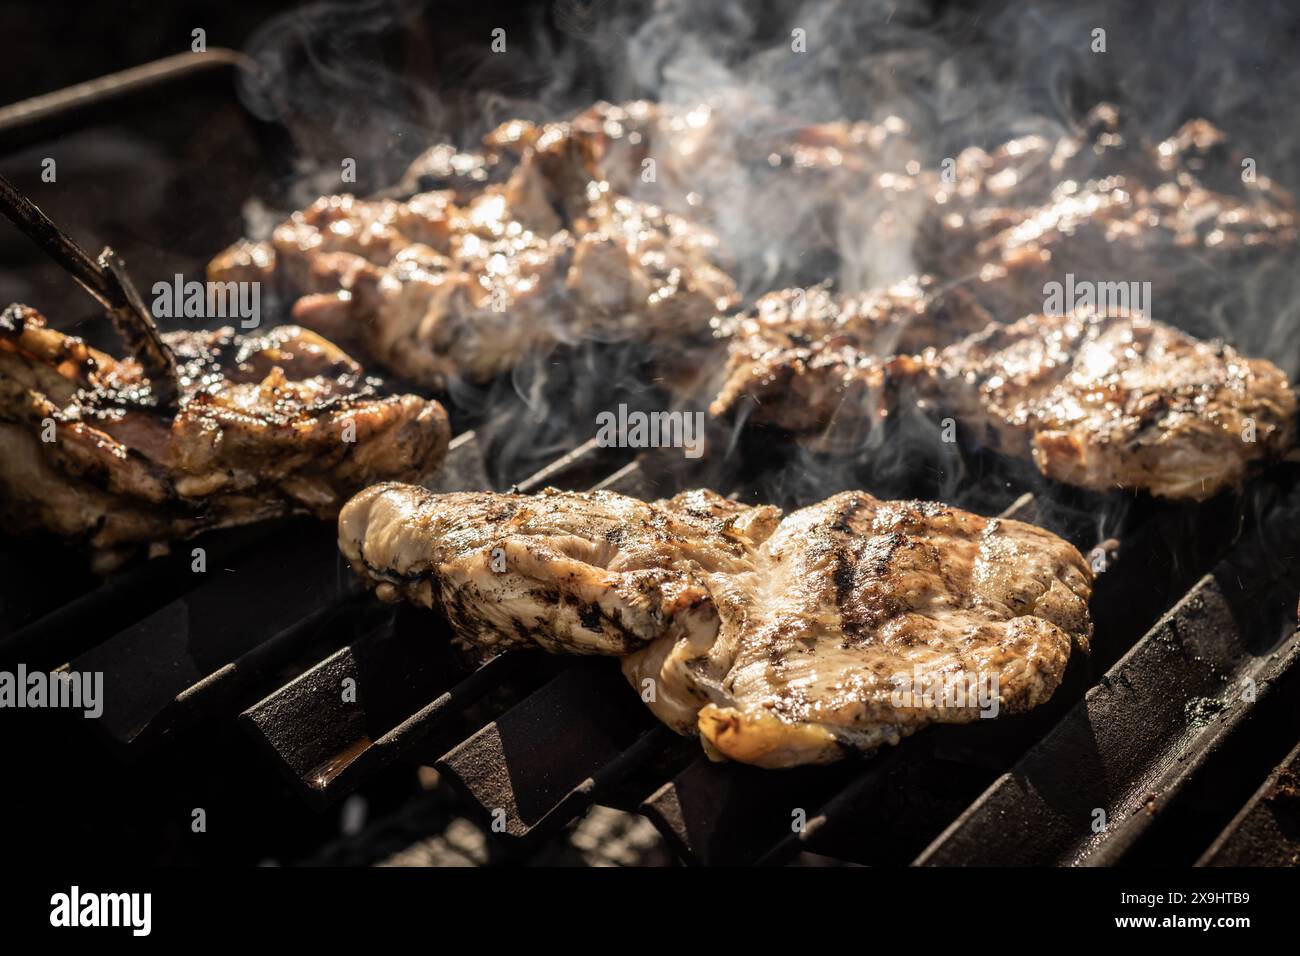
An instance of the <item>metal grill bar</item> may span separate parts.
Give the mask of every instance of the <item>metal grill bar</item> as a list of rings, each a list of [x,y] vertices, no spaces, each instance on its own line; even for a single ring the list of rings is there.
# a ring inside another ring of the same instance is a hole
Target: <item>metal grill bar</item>
[[[662,487],[662,482],[656,481],[647,474],[640,461],[632,461],[594,486],[593,490],[612,491],[643,500],[653,500],[668,494],[668,489]]]
[[[203,578],[191,572],[191,548],[203,547],[211,566],[227,566],[240,560],[273,530],[266,525],[255,525],[206,535],[176,547],[172,553],[126,570],[54,611],[0,640],[0,662],[7,666],[22,661],[30,667],[52,668],[67,662],[164,605],[171,598],[202,583]]]
[[[10,133],[26,126],[49,119],[63,120],[81,109],[104,104],[116,98],[157,85],[162,85],[197,73],[224,67],[237,67],[254,76],[261,70],[256,61],[239,52],[222,48],[213,48],[203,52],[190,52],[178,54],[5,106],[0,108],[0,130]]]
[[[559,459],[517,484],[512,490],[522,494],[533,494],[549,486],[570,489],[590,486],[619,465],[628,453],[620,449],[609,449],[602,447],[593,437]]]
[[[816,853],[842,860],[879,865],[894,865],[909,860],[924,847],[927,835],[939,832],[991,783],[995,773],[984,766],[944,757],[940,727],[931,732],[908,740],[875,758],[852,782],[822,804],[807,820],[802,829],[791,831],[755,861],[763,865],[785,865],[801,853]]]
[[[395,629],[391,622],[340,650],[244,712],[241,721],[273,758],[302,796],[319,805],[330,804],[356,789],[363,781],[420,745],[441,740],[445,750],[479,725],[472,712],[491,696],[514,700],[553,673],[548,661],[531,671],[524,655],[501,655],[457,681],[458,666],[451,659],[445,627],[430,633],[426,614]],[[486,704],[484,720],[496,709]]]
[[[1300,745],[1297,745],[1274,771],[1198,861],[1197,866],[1300,866]]]
[[[265,540],[276,538],[275,548],[234,563],[234,568],[210,560],[206,581],[71,662],[74,670],[102,671],[114,688],[95,727],[117,745],[147,745],[161,742],[189,721],[246,704],[250,695],[264,680],[313,644],[337,645],[371,624],[377,610],[367,602],[350,603],[361,590],[338,556],[333,528],[313,523],[281,527],[278,536],[267,530]],[[460,437],[448,455],[442,481],[451,485],[482,473],[482,466],[472,432]]]
[[[259,645],[278,637],[291,646],[309,638],[340,602],[357,589],[338,573],[338,561],[329,551],[333,539],[326,529],[304,528],[276,551],[256,555],[236,570],[213,566],[208,572],[212,579],[71,662],[75,671],[103,672],[114,692],[106,697],[103,716],[94,726],[117,744],[133,744],[146,735],[156,739],[172,727],[176,699],[189,691],[191,702],[206,689],[247,676],[249,670],[233,665]]]
[[[753,862],[761,853],[791,831],[801,817],[809,816],[860,771],[860,761],[848,761],[827,766],[775,771],[733,764],[716,764],[700,757],[653,793],[639,808],[656,826],[681,858],[696,865],[734,865]]]
[[[526,694],[570,662],[546,655],[508,651],[494,658],[457,683],[450,663],[405,674],[399,672],[412,661],[427,660],[435,650],[445,656],[451,636],[441,616],[403,607],[398,613],[405,626],[383,629],[363,641],[344,647],[244,712],[241,722],[287,774],[299,792],[316,803],[335,802],[398,757],[418,750],[432,761],[492,717],[489,709],[479,722],[467,717],[465,709],[494,691],[508,703]],[[521,484],[541,488],[589,470],[598,448],[593,440]],[[344,700],[341,688],[348,679],[359,693],[354,701]],[[394,696],[391,681],[406,681],[405,692]]]
[[[446,756],[437,764],[479,814],[489,821],[498,810],[504,814],[505,834],[520,841],[553,831],[609,793],[612,786],[674,750],[681,741],[674,733],[656,722],[611,662],[568,662],[565,671],[550,684]],[[595,486],[595,490],[608,490],[645,499],[668,494],[670,490],[648,475],[642,462],[631,462]],[[612,736],[625,738],[621,749],[608,746]],[[536,739],[544,733],[549,738],[546,747],[536,747]],[[557,788],[552,784],[556,774],[565,785]],[[530,481],[531,487],[544,487],[543,481]],[[631,743],[631,732],[640,734]]]
[[[492,830],[520,840],[554,830],[587,808],[602,787],[612,784],[669,741],[619,673],[615,661],[585,660],[568,664],[557,677],[445,755],[436,765]]]
[[[454,437],[449,444],[446,457],[435,472],[425,484],[429,489],[440,493],[467,490],[478,490],[490,488],[491,484],[485,470],[482,450],[479,446],[476,433],[471,430]]]

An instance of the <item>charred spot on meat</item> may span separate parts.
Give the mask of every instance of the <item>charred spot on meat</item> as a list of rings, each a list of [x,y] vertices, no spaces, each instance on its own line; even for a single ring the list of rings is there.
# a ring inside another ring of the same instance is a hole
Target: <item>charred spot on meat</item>
[[[1008,325],[992,322],[964,287],[935,293],[932,280],[919,280],[857,297],[835,297],[823,290],[788,290],[763,297],[754,310],[726,324],[730,335],[726,382],[710,409],[716,415],[732,415],[746,404],[753,419],[799,433],[859,433],[906,406],[951,412],[973,443],[1032,461],[1051,479],[1097,491],[1140,490],[1159,497],[1203,500],[1241,484],[1255,469],[1279,458],[1293,443],[1297,398],[1284,372],[1266,360],[1246,358],[1224,343],[1204,342],[1140,314],[1118,315],[1083,309],[1060,315],[1034,315]]]
[[[855,289],[894,280],[914,271],[909,249],[925,195],[919,155],[905,122],[893,115],[878,121],[809,123],[797,117],[770,113],[755,117],[751,104],[668,104],[639,101],[622,104],[597,103],[570,122],[570,135],[584,143],[582,153],[594,174],[609,181],[617,191],[660,205],[717,233],[727,260],[762,264],[759,273],[741,276],[745,292],[801,283],[814,285],[839,270],[844,287]],[[862,254],[840,255],[846,248]]]
[[[1226,344],[1201,342],[1172,327],[1140,316],[1119,316],[1083,311],[1060,316],[1034,315],[1007,326],[994,326],[940,352],[927,366],[937,392],[942,394],[962,425],[1002,452],[1029,458],[1050,478],[1093,490],[1140,489],[1160,497],[1201,501],[1241,484],[1252,469],[1281,455],[1292,444],[1297,398],[1284,373],[1269,361],[1246,358]]]
[[[927,347],[952,341],[989,325],[991,318],[964,288],[943,288],[931,277],[916,277],[859,295],[834,296],[824,287],[784,290],[761,297],[752,309],[739,316],[719,321],[719,334],[728,341],[725,380],[709,409],[715,417],[748,413],[750,420],[801,433],[828,429],[858,431],[891,414],[921,367],[917,356]]]

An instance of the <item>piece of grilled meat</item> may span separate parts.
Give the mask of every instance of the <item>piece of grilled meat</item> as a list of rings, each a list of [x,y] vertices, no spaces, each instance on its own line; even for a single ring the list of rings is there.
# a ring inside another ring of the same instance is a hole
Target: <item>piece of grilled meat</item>
[[[855,289],[898,279],[916,271],[911,261],[911,240],[926,196],[918,156],[905,123],[895,116],[876,122],[835,122],[816,124],[749,102],[671,104],[634,101],[620,104],[599,102],[563,123],[506,122],[484,138],[480,151],[461,152],[443,144],[432,148],[413,163],[402,183],[409,190],[452,189],[462,193],[476,184],[504,179],[531,150],[542,158],[549,178],[563,195],[580,196],[590,180],[609,182],[612,192],[649,203],[705,227],[718,236],[724,258],[747,294],[785,285],[812,284],[839,270],[843,286]]]
[[[718,324],[728,346],[725,381],[709,409],[715,417],[749,413],[749,420],[797,432],[856,431],[895,411],[898,395],[920,368],[915,356],[927,348],[953,342],[990,324],[991,318],[964,288],[941,288],[932,277],[914,277],[891,286],[858,295],[834,296],[824,287],[784,290],[761,297],[750,311]]]
[[[1072,274],[1083,281],[1150,281],[1154,315],[1190,321],[1206,310],[1206,304],[1230,293],[1240,268],[1297,247],[1297,214],[1292,196],[1262,173],[1252,178],[1243,173],[1242,157],[1229,148],[1225,134],[1204,120],[1191,120],[1167,139],[1154,145],[1130,129],[1130,120],[1113,107],[1102,105],[1087,115],[1078,133],[1053,143],[1037,135],[1013,140],[991,153],[971,148],[957,157],[953,176],[936,184],[917,241],[917,265],[950,280],[979,275],[983,303],[1003,322],[1043,309],[1045,283]]]
[[[567,133],[582,144],[575,152],[598,177],[609,181],[616,190],[654,203],[705,226],[718,235],[726,258],[748,268],[739,278],[747,291],[758,292],[784,285],[813,284],[837,273],[841,288],[858,289],[892,282],[916,271],[910,254],[913,234],[926,198],[919,155],[906,124],[893,115],[878,122],[832,122],[815,124],[746,102],[712,104],[660,104],[638,101],[622,104],[597,103],[573,119]]]
[[[707,340],[710,318],[735,304],[734,284],[714,263],[716,240],[710,233],[658,208],[618,194],[551,155],[560,147],[543,136],[534,144],[521,144],[522,156],[505,182],[489,185],[473,195],[451,191],[419,193],[406,202],[361,200],[348,195],[325,197],[276,228],[269,243],[238,242],[211,262],[208,276],[215,281],[256,280],[268,283],[293,300],[294,320],[350,344],[403,377],[433,389],[456,379],[480,383],[560,344],[584,341],[676,342],[692,336]]]
[[[755,543],[747,531],[754,522],[776,517],[776,511],[735,508],[730,528],[713,519],[607,492],[577,493],[545,492],[537,496],[488,493],[431,494],[414,486],[391,483],[366,489],[347,503],[339,518],[340,550],[384,600],[408,599],[424,606],[443,608],[466,646],[483,649],[539,645],[552,652],[623,655],[647,645],[677,618],[682,626],[700,610],[695,599],[706,592],[704,577],[714,573],[729,576],[751,572]]]
[[[1073,646],[1087,649],[1091,571],[1075,548],[1046,531],[1016,521],[987,519],[934,503],[880,501],[862,492],[843,493],[783,518],[775,507],[748,507],[703,490],[650,504],[607,492],[516,495],[485,493],[438,495],[404,484],[384,484],[361,491],[339,514],[340,549],[358,573],[385,600],[408,600],[446,612],[461,643],[490,650],[537,645],[553,652],[620,655],[626,676],[659,718],[682,734],[698,733],[709,755],[772,768],[824,762],[896,741],[928,724],[970,722],[982,713],[974,698],[925,694],[945,678],[970,677],[1002,711],[1023,711],[1047,699],[1060,681]]]
[[[438,403],[410,395],[380,397],[351,357],[313,332],[290,326],[245,336],[230,330],[168,334],[163,337],[178,359],[182,395],[178,413],[164,416],[141,402],[151,387],[136,360],[116,358],[49,328],[36,310],[14,304],[0,318],[0,505],[7,530],[43,529],[87,543],[104,570],[142,545],[159,545],[207,530],[301,511],[332,518],[346,498],[369,483],[383,479],[424,480],[444,457],[450,435],[446,414]]]
[[[750,414],[753,420],[799,433],[839,440],[859,438],[873,423],[910,406],[950,412],[973,443],[1034,461],[1049,478],[1097,491],[1140,490],[1165,498],[1203,500],[1241,483],[1253,468],[1277,458],[1292,444],[1297,398],[1284,372],[1266,360],[1246,358],[1224,343],[1202,341],[1139,314],[1119,315],[1084,309],[1063,316],[1033,315],[1009,325],[990,322],[967,285],[940,291],[926,278],[856,297],[834,297],[823,289],[789,290],[763,297],[753,311],[723,325],[730,331],[727,381],[710,409],[715,415]]]
[[[1034,315],[1007,326],[994,326],[942,351],[928,364],[935,390],[943,395],[963,427],[975,431],[977,441],[1012,455],[1031,457],[1045,476],[1092,490],[1139,489],[1164,498],[1204,500],[1241,483],[1253,466],[1279,456],[1292,444],[1296,397],[1285,374],[1268,360],[1244,358],[1227,344],[1201,342],[1170,326],[1138,316],[1103,315],[1087,310],[1065,315]]]

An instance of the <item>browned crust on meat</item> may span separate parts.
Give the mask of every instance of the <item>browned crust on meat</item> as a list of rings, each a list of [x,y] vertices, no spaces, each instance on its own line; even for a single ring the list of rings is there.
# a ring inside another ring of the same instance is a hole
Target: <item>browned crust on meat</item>
[[[102,550],[165,542],[204,530],[298,512],[333,518],[344,499],[372,480],[391,478],[423,481],[441,461],[450,438],[446,413],[438,403],[410,395],[380,396],[363,377],[360,367],[336,346],[312,332],[288,325],[251,336],[229,330],[165,335],[178,360],[182,392],[180,410],[173,416],[162,416],[133,400],[148,393],[149,383],[135,361],[116,359],[46,327],[43,317],[30,308],[11,305],[0,322],[0,423],[6,438],[0,472],[9,529],[45,528]]]
[[[975,430],[980,439],[1010,454],[1031,457],[1045,476],[1092,490],[1139,489],[1160,497],[1203,500],[1240,484],[1253,469],[1281,454],[1292,442],[1297,399],[1284,372],[1266,360],[1245,358],[1227,344],[1201,342],[1165,324],[1136,316],[1108,316],[1088,311],[1062,316],[1036,315],[1004,327],[994,327],[944,352],[940,360],[938,388],[947,395],[964,426]]]
[[[961,288],[941,289],[932,277],[915,277],[887,288],[855,296],[835,296],[823,287],[783,290],[762,297],[750,312],[723,324],[729,345],[724,385],[709,409],[714,416],[749,413],[751,420],[798,432],[868,426],[897,409],[900,394],[921,370],[915,355],[928,347],[954,341],[989,324],[992,318]]]
[[[1093,576],[1076,549],[1047,531],[1014,521],[987,519],[931,502],[882,502],[862,492],[847,492],[783,518],[773,508],[750,508],[701,490],[652,504],[605,492],[544,492],[538,495],[438,494],[393,483],[366,489],[340,514],[340,548],[355,570],[386,600],[406,599],[445,611],[460,641],[476,648],[538,645],[552,652],[621,656],[626,677],[660,719],[682,733],[699,733],[709,754],[769,767],[821,762],[893,742],[933,722],[967,722],[981,716],[973,702],[901,701],[896,696],[916,675],[965,672],[997,680],[990,699],[1005,713],[1041,704],[1059,684],[1073,646],[1086,650],[1091,632],[1087,609]]]

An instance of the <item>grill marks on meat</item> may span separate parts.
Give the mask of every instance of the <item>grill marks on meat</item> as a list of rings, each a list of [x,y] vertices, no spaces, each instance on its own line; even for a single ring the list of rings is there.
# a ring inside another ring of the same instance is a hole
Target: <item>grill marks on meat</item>
[[[750,420],[797,432],[854,428],[886,416],[896,407],[897,393],[921,368],[916,356],[930,346],[950,342],[987,326],[992,318],[961,288],[943,290],[931,277],[921,277],[856,296],[834,296],[825,288],[784,290],[761,297],[752,310],[721,325],[729,344],[724,383],[710,410],[716,417],[737,414],[742,406],[750,406]]]
[[[732,280],[715,265],[716,238],[687,221],[617,193],[588,174],[584,163],[572,157],[573,141],[553,130],[520,125],[516,135],[499,137],[520,155],[507,179],[474,192],[450,190],[417,194],[406,202],[360,200],[350,196],[326,196],[276,229],[270,243],[238,243],[212,261],[208,275],[215,280],[258,278],[275,283],[294,299],[294,320],[341,340],[356,342],[363,351],[407,379],[438,389],[456,378],[480,382],[513,368],[522,358],[583,339],[659,342],[706,335],[710,318],[735,304]]]
[[[919,246],[923,260],[954,284],[940,297],[937,279],[917,279],[854,297],[788,290],[763,297],[751,313],[718,323],[729,340],[725,383],[711,408],[715,415],[736,415],[749,403],[754,419],[800,433],[827,432],[849,437],[908,402],[937,393],[978,438],[1009,454],[1030,457],[1052,479],[1095,490],[1140,489],[1162,497],[1202,500],[1241,482],[1254,465],[1275,458],[1292,440],[1296,398],[1283,372],[1267,361],[1244,358],[1227,346],[1202,342],[1129,309],[1080,310],[1065,317],[1033,315],[1008,327],[981,326],[991,316],[1000,322],[1042,310],[1045,282],[1070,272],[1115,284],[1151,280],[1155,308],[1177,314],[1188,300],[1207,297],[1229,267],[1252,255],[1295,245],[1295,211],[1290,197],[1264,177],[1243,184],[1239,157],[1228,150],[1223,133],[1204,121],[1192,121],[1154,148],[1133,134],[1117,110],[1100,106],[1077,133],[1055,142],[1034,135],[1011,141],[991,153],[972,148],[958,157],[954,182],[936,184]]]
[[[710,409],[715,415],[732,415],[749,402],[753,419],[798,433],[852,434],[914,401],[948,408],[979,442],[1006,454],[1030,459],[1051,479],[1096,491],[1141,490],[1165,498],[1203,500],[1240,484],[1254,467],[1279,457],[1293,443],[1297,398],[1284,372],[1266,360],[1245,358],[1225,344],[1202,342],[1170,326],[1139,316],[1104,315],[1088,309],[1062,316],[1032,315],[1008,326],[986,322],[987,315],[963,289],[934,294],[928,279],[857,297],[834,297],[822,289],[788,290],[761,298],[755,310],[732,322],[726,383]],[[944,348],[921,348],[926,341],[941,343],[966,334]]]
[[[920,203],[919,168],[902,121],[808,125],[769,116],[756,123],[734,123],[710,107],[598,103],[567,123],[507,122],[485,138],[479,153],[435,146],[411,166],[403,186],[423,190],[407,202],[326,196],[276,229],[269,243],[239,242],[211,261],[208,276],[216,281],[260,280],[295,300],[294,320],[360,349],[412,382],[439,389],[455,378],[482,381],[513,367],[523,357],[583,338],[670,343],[680,351],[707,346],[711,319],[736,305],[734,282],[717,267],[720,232],[730,245],[721,254],[768,260],[789,244],[809,274],[825,275],[833,265],[823,255],[849,237],[910,261],[911,225],[918,211],[903,212],[899,197]],[[856,219],[843,217],[845,193],[867,198],[872,208]],[[686,367],[661,371],[689,378]],[[656,163],[654,177],[644,176],[648,160]]]
[[[1048,532],[1014,521],[987,519],[937,504],[881,501],[863,493],[844,493],[785,517],[772,507],[749,508],[702,490],[649,504],[610,493],[440,494],[392,483],[362,491],[340,513],[340,547],[356,571],[388,601],[404,598],[446,611],[461,642],[490,649],[535,644],[554,652],[617,655],[637,692],[653,687],[652,711],[680,733],[699,733],[708,754],[771,768],[826,761],[893,742],[931,723],[972,721],[980,710],[947,700],[933,706],[899,697],[917,678],[964,672],[996,680],[999,705],[1011,713],[1045,701],[1059,683],[1073,646],[1087,649],[1091,573],[1076,549]]]
[[[932,368],[938,387],[966,426],[977,430],[987,443],[1008,453],[1031,458],[1048,478],[1090,489],[1139,488],[1161,497],[1203,500],[1241,483],[1252,465],[1275,457],[1290,445],[1297,400],[1284,373],[1268,361],[1244,358],[1228,345],[1200,342],[1169,326],[1142,318],[1082,314],[1061,316],[1034,315],[1005,327],[994,326],[942,352]]]
[[[869,750],[898,740],[931,723],[965,723],[980,717],[973,701],[936,700],[934,706],[900,706],[898,694],[944,674],[996,679],[998,704],[1008,713],[1022,712],[1046,700],[1059,684],[1073,646],[1086,650],[1091,632],[1087,607],[1092,576],[1078,551],[1052,534],[1018,522],[983,518],[938,504],[880,501],[863,493],[844,493],[789,515],[761,548],[761,596],[737,635],[720,685],[727,698],[704,706],[696,719],[707,748],[735,760],[770,767],[833,761],[847,748]]]
[[[15,530],[42,528],[87,542],[105,568],[135,547],[186,537],[201,531],[297,512],[332,518],[349,495],[374,480],[399,478],[418,482],[432,472],[446,451],[450,431],[444,410],[435,402],[409,395],[382,397],[362,377],[361,367],[333,344],[310,331],[287,325],[252,337],[229,330],[164,335],[177,358],[182,392],[179,413],[163,417],[135,402],[150,386],[135,360],[120,360],[49,328],[37,311],[11,305],[0,318],[0,424],[6,453],[0,460],[6,526]]]

